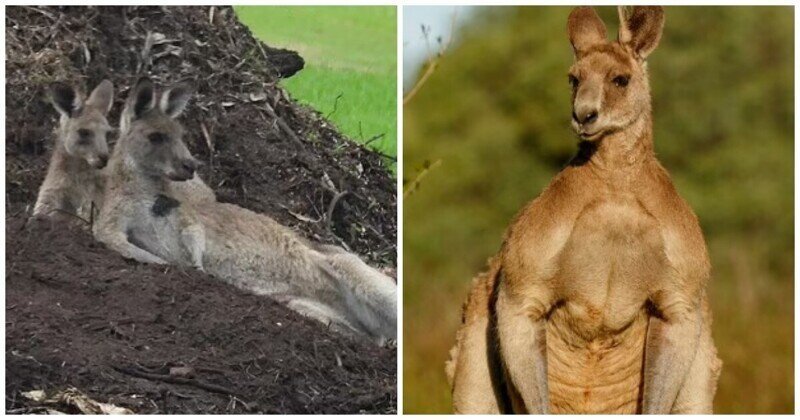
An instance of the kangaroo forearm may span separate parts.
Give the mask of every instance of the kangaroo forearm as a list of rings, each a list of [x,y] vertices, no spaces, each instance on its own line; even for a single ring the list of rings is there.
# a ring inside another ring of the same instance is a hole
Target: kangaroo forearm
[[[493,378],[500,376],[499,367],[493,362],[496,357],[491,357],[490,352],[494,350],[495,342],[489,343],[487,335],[490,331],[489,318],[485,317],[462,325],[459,330],[456,346],[451,352],[452,359],[448,364],[448,374],[451,378],[454,414],[501,414],[501,404],[497,394],[503,390],[495,389]]]
[[[133,259],[140,262],[154,264],[167,264],[167,261],[151,253],[128,242],[112,245],[110,247],[125,257]]]
[[[665,319],[651,317],[646,346],[643,403],[643,413],[648,414],[667,414],[671,412],[697,352],[699,336],[702,323],[699,310],[694,310],[679,318]]]
[[[678,394],[677,399],[671,410],[671,414],[713,414],[713,400],[717,387],[717,383],[722,367],[722,363],[717,356],[717,351],[714,345],[708,320],[704,317],[697,351],[686,378]]]
[[[95,232],[96,239],[103,243],[111,249],[117,252],[123,256],[143,263],[162,264],[168,264],[165,260],[145,250],[140,248],[129,242],[126,236],[123,232],[112,227],[106,222],[101,221]]]
[[[497,301],[497,314],[498,334],[502,358],[511,383],[518,392],[524,402],[527,412],[531,414],[547,414],[549,404],[547,380],[546,333],[546,322],[544,318],[544,312],[527,308],[520,302],[509,297],[505,290],[501,286]]]

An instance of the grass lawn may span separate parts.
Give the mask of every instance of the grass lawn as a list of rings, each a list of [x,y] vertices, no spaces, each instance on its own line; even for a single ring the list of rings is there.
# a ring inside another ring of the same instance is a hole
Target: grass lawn
[[[295,99],[316,109],[329,118],[347,136],[393,157],[397,157],[396,40],[396,11],[395,7],[351,6],[236,6],[235,10],[241,21],[247,25],[256,36],[270,46],[293,49],[299,52],[306,62],[305,70],[281,82]]]

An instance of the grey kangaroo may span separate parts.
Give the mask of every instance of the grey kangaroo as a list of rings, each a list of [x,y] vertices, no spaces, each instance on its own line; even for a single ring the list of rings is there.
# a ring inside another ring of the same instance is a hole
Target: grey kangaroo
[[[35,217],[44,217],[63,220],[75,215],[88,222],[98,213],[102,204],[106,173],[105,168],[109,158],[108,137],[115,129],[109,125],[106,117],[113,104],[113,84],[108,80],[103,80],[85,100],[79,90],[62,83],[55,83],[49,88],[48,99],[61,115],[53,152],[45,179],[40,187],[33,213]],[[196,174],[187,182],[169,182],[168,187],[171,195],[187,200],[199,202],[215,201],[215,194]]]
[[[339,248],[311,243],[267,216],[230,204],[213,202],[199,203],[171,196],[166,186],[169,181],[184,181],[191,178],[198,164],[183,142],[183,127],[175,120],[185,108],[192,93],[191,84],[184,82],[177,83],[157,97],[154,85],[147,79],[141,79],[132,90],[123,112],[124,130],[110,160],[104,201],[95,229],[96,238],[124,256],[143,262],[161,264],[170,263],[195,267],[236,286],[256,293],[271,296],[299,313],[326,323],[337,331],[367,336],[379,343],[394,340],[396,336],[396,284],[389,278],[363,262],[358,257]]]
[[[73,87],[60,83],[53,84],[49,90],[48,98],[53,106],[60,114],[60,118],[53,152],[45,179],[39,190],[33,213],[35,217],[63,218],[69,214],[88,220],[92,217],[92,207],[100,205],[103,188],[103,176],[100,170],[106,166],[109,156],[106,137],[114,130],[108,123],[106,116],[113,104],[113,84],[105,79],[93,90],[87,100]]]

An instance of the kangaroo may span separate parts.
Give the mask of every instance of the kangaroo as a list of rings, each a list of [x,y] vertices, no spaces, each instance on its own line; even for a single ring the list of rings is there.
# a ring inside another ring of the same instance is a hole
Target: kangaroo
[[[654,154],[650,91],[645,60],[659,42],[665,21],[662,7],[619,8],[620,26],[617,42],[608,42],[603,22],[591,7],[578,7],[570,13],[567,28],[576,59],[568,75],[572,90],[572,125],[581,139],[578,154],[539,196],[518,213],[508,229],[498,255],[490,260],[488,271],[475,278],[446,371],[452,387],[455,413],[711,413],[721,366],[711,335],[711,314],[706,289],[711,267],[699,222],[687,203],[679,196],[668,175]]]
[[[108,80],[104,80],[93,90],[87,100],[73,87],[60,83],[53,84],[49,90],[48,99],[60,116],[54,148],[46,176],[40,188],[33,212],[33,216],[63,219],[70,214],[88,220],[93,217],[92,208],[100,204],[103,187],[103,177],[100,170],[106,166],[109,156],[106,136],[114,130],[108,123],[106,117],[113,103],[113,84]]]
[[[193,266],[245,290],[273,297],[295,311],[328,324],[337,331],[367,336],[380,343],[396,338],[396,285],[391,279],[367,265],[356,256],[335,247],[312,244],[267,216],[230,204],[214,202],[198,203],[169,196],[167,181],[181,182],[191,178],[198,164],[182,140],[183,128],[176,120],[190,99],[192,88],[186,81],[175,84],[157,98],[154,85],[147,79],[142,79],[133,88],[123,111],[126,124],[110,160],[104,201],[95,230],[96,238],[126,257],[149,263]]]
[[[106,175],[104,170],[109,158],[108,135],[116,130],[108,124],[106,117],[113,104],[113,84],[108,80],[103,80],[92,92],[85,101],[77,89],[62,83],[55,83],[49,88],[48,99],[61,116],[57,133],[54,151],[50,161],[47,174],[38,194],[33,213],[34,217],[46,217],[56,219],[64,219],[71,215],[79,217],[84,220],[92,220],[101,207]],[[168,184],[171,194],[180,198],[200,202],[216,201],[214,192],[196,175],[187,182],[181,183],[172,182]]]

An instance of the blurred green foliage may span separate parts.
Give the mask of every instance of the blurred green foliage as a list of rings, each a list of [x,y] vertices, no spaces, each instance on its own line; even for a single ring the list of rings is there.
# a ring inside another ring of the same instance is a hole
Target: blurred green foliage
[[[653,97],[656,151],[683,197],[688,200],[700,218],[715,269],[710,292],[715,315],[714,335],[724,366],[715,406],[720,413],[793,413],[794,385],[793,288],[794,198],[793,176],[794,12],[791,7],[667,7],[665,34],[648,62]],[[451,412],[450,396],[443,369],[472,276],[484,269],[486,259],[498,250],[504,229],[517,210],[538,194],[575,152],[577,140],[571,129],[567,72],[573,58],[565,30],[569,8],[552,7],[482,8],[472,22],[461,29],[456,45],[442,58],[441,66],[404,110],[404,182],[409,182],[427,163],[441,159],[442,165],[430,171],[404,205],[404,412]],[[613,38],[619,24],[615,8],[605,7],[599,9]]]

